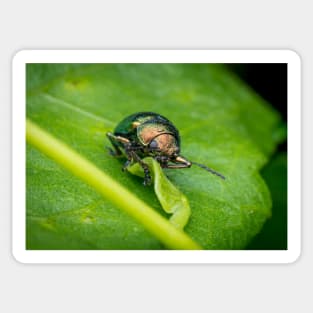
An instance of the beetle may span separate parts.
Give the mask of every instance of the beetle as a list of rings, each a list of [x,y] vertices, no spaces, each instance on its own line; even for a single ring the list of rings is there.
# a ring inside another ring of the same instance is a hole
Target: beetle
[[[137,112],[123,119],[114,129],[113,133],[109,132],[106,134],[114,149],[109,148],[110,154],[116,157],[125,155],[127,160],[122,169],[125,170],[130,164],[138,162],[144,172],[144,185],[151,185],[151,177],[149,167],[142,159],[149,156],[153,158],[159,163],[162,168],[175,169],[190,168],[193,163],[209,172],[218,176],[223,179],[226,179],[223,175],[204,165],[188,160],[180,155],[180,137],[178,129],[173,124],[173,123],[163,116],[159,114],[151,112]]]

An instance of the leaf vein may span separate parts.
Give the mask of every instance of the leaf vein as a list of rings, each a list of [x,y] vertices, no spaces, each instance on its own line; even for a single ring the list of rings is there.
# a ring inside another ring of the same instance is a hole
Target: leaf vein
[[[48,100],[52,102],[54,102],[61,105],[66,108],[72,110],[88,117],[95,120],[100,121],[107,124],[114,125],[115,123],[107,119],[103,118],[99,116],[84,110],[76,105],[70,103],[62,99],[56,97],[48,93],[42,93],[42,96],[46,98]]]

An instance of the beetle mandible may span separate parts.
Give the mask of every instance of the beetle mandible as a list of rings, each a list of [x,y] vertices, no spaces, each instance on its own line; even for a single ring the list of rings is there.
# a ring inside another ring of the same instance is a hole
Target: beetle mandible
[[[108,132],[107,135],[115,150],[110,149],[110,153],[114,156],[118,157],[125,154],[127,160],[122,169],[125,170],[130,164],[138,162],[144,172],[144,185],[151,185],[151,177],[149,167],[142,159],[149,156],[154,158],[158,162],[162,168],[176,169],[187,168],[194,164],[218,176],[223,179],[226,179],[223,175],[206,166],[187,159],[180,155],[180,139],[179,132],[175,126],[165,117],[153,112],[140,112],[131,115],[122,120],[116,127],[113,133]]]

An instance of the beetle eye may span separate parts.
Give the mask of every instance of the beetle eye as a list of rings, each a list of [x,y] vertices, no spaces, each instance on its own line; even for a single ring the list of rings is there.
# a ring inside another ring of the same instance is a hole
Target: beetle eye
[[[150,148],[153,149],[158,149],[158,144],[156,140],[152,140],[149,145]]]

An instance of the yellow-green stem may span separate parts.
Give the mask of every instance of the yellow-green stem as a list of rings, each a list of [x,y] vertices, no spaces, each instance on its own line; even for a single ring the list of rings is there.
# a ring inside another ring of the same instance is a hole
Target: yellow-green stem
[[[86,159],[73,150],[65,144],[48,133],[31,121],[27,119],[26,124],[26,135],[27,141],[41,151],[98,191],[102,195],[134,218],[167,247],[171,249],[185,249],[183,250],[203,249],[195,242],[184,232],[176,228],[172,225],[163,217],[117,182],[107,175]]]

